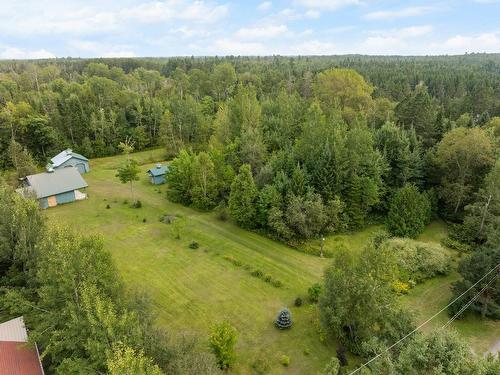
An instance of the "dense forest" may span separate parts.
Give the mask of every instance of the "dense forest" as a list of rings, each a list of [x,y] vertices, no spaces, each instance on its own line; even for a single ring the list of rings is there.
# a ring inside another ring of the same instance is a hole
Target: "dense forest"
[[[99,59],[90,60],[0,61],[0,168],[10,185],[45,164],[51,156],[67,146],[90,158],[118,154],[122,143],[139,150],[162,146],[171,160],[168,181],[168,199],[201,210],[216,210],[220,220],[231,219],[244,229],[255,230],[298,249],[333,258],[334,265],[325,272],[324,293],[319,302],[323,326],[328,333],[340,338],[349,350],[367,359],[403,336],[415,326],[410,315],[396,307],[392,290],[386,284],[397,261],[390,256],[403,246],[396,237],[416,238],[433,218],[441,218],[450,224],[450,232],[442,244],[465,254],[459,265],[460,280],[453,285],[453,295],[481,296],[468,306],[466,297],[450,308],[451,316],[468,308],[485,318],[500,319],[500,281],[474,283],[500,264],[500,55],[476,54],[446,57],[270,57]],[[33,229],[45,225],[33,206],[23,204],[7,187],[2,188],[0,230],[2,238],[0,272],[5,308],[48,311],[35,325],[35,339],[47,349],[47,362],[58,374],[83,373],[75,370],[104,371],[120,364],[128,354],[142,356],[151,374],[161,370],[176,374],[214,371],[212,359],[197,351],[196,345],[152,329],[154,320],[141,297],[126,295],[99,240],[81,237],[55,228],[48,237]],[[419,338],[380,365],[391,374],[402,374],[417,365],[411,351],[427,349],[434,354],[444,347],[471,363],[449,364],[464,367],[459,374],[495,373],[494,364],[472,364],[466,348],[453,337],[437,336],[429,339]],[[385,223],[388,231],[367,245],[365,261],[356,264],[348,253],[300,246],[306,241],[332,233],[353,230],[373,222]],[[430,259],[432,252],[414,248],[412,272],[440,274],[449,266],[441,259]],[[77,347],[57,336],[43,337],[47,327],[75,338],[81,328],[92,333],[87,343]],[[341,310],[350,299],[368,298],[384,308],[377,312]],[[344,298],[335,288],[350,289],[349,279],[360,284],[359,294]],[[56,252],[75,265],[64,276],[57,272],[61,261]],[[416,257],[428,260],[427,269],[417,269]],[[85,277],[78,288],[66,281]],[[186,360],[200,366],[187,369]],[[379,286],[371,295],[369,285]],[[98,312],[89,307],[98,302]],[[115,336],[103,339],[110,330]],[[63,313],[65,326],[59,326]]]

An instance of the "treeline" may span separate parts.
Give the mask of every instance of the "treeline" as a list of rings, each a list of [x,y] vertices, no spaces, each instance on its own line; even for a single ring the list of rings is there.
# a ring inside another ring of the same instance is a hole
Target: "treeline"
[[[33,61],[0,61],[0,168],[13,166],[6,151],[12,139],[24,146],[42,163],[56,151],[67,146],[91,157],[109,155],[117,152],[117,144],[128,136],[134,139],[137,150],[165,143],[175,148],[169,139],[168,124],[173,122],[182,134],[181,141],[199,144],[204,142],[220,106],[234,96],[238,84],[254,86],[259,102],[272,101],[283,91],[296,95],[309,106],[316,76],[321,72],[334,67],[349,68],[358,71],[373,88],[373,98],[377,98],[377,110],[382,119],[386,118],[385,110],[397,103],[420,101],[426,106],[426,95],[415,93],[415,87],[423,82],[432,98],[427,116],[419,120],[415,113],[400,114],[403,121],[432,122],[439,128],[448,121],[455,121],[465,114],[460,123],[483,124],[490,118],[500,114],[500,56],[479,54],[451,57],[370,57],[356,56],[310,57],[255,57],[140,59],[66,59]]]
[[[253,84],[238,84],[235,94],[218,109],[209,133],[202,133],[206,143],[189,142],[175,120],[169,124],[173,144],[190,145],[192,149],[184,150],[172,161],[169,179],[169,197],[174,201],[204,209],[228,210],[233,219],[243,227],[264,230],[276,237],[291,243],[310,238],[338,229],[360,227],[374,216],[385,216],[389,211],[390,229],[394,235],[415,237],[434,215],[460,222],[465,214],[465,208],[474,202],[480,189],[498,157],[498,130],[500,118],[494,117],[481,124],[475,123],[467,112],[454,121],[438,116],[435,102],[424,85],[418,85],[408,98],[397,104],[386,98],[373,98],[373,88],[356,71],[345,69],[332,69],[318,74],[313,82],[311,99],[306,100],[297,93],[282,91],[274,98],[260,98]]]
[[[63,226],[49,226],[35,200],[26,200],[3,184],[0,188],[0,321],[23,315],[30,332],[30,341],[37,343],[47,374],[100,374],[121,375],[127,373],[150,375],[173,374],[219,374],[214,358],[201,348],[196,337],[185,334],[172,335],[157,327],[149,298],[141,291],[126,291],[109,254],[103,247],[102,239],[95,236],[82,236]]]

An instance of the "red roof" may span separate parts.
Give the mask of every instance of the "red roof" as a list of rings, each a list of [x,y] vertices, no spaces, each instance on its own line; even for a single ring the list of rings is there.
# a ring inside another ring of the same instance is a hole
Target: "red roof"
[[[0,341],[0,375],[43,375],[43,373],[36,348],[29,347],[26,343],[9,341]]]

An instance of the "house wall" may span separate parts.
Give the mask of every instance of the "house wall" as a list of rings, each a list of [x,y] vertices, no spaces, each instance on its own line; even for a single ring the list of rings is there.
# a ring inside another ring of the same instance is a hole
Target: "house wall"
[[[39,198],[40,207],[44,209],[48,208],[48,202],[47,198],[41,198],[40,200]]]
[[[58,167],[56,169],[65,167],[72,166],[76,167],[81,174],[86,173],[90,171],[90,169],[88,161],[85,161],[74,157],[70,159],[63,163]]]
[[[59,194],[56,195],[57,204],[62,204],[71,202],[75,201],[75,195],[74,191],[71,191],[67,192]]]
[[[165,176],[164,175],[162,176],[156,176],[151,178],[152,183],[155,184],[162,184],[166,182]]]

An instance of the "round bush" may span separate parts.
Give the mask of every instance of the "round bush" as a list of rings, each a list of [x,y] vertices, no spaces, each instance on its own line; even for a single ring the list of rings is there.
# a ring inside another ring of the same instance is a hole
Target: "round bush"
[[[289,366],[290,362],[290,358],[286,355],[283,355],[281,358],[281,364],[286,367]]]
[[[294,303],[296,307],[300,307],[301,306],[303,302],[301,297],[298,297],[296,298]]]
[[[198,249],[199,247],[199,246],[198,242],[194,241],[193,241],[189,244],[189,248],[192,249]]]
[[[277,319],[276,317],[275,323],[276,327],[280,329],[289,329],[292,325],[292,319],[290,311],[286,308],[283,308],[278,314]]]

